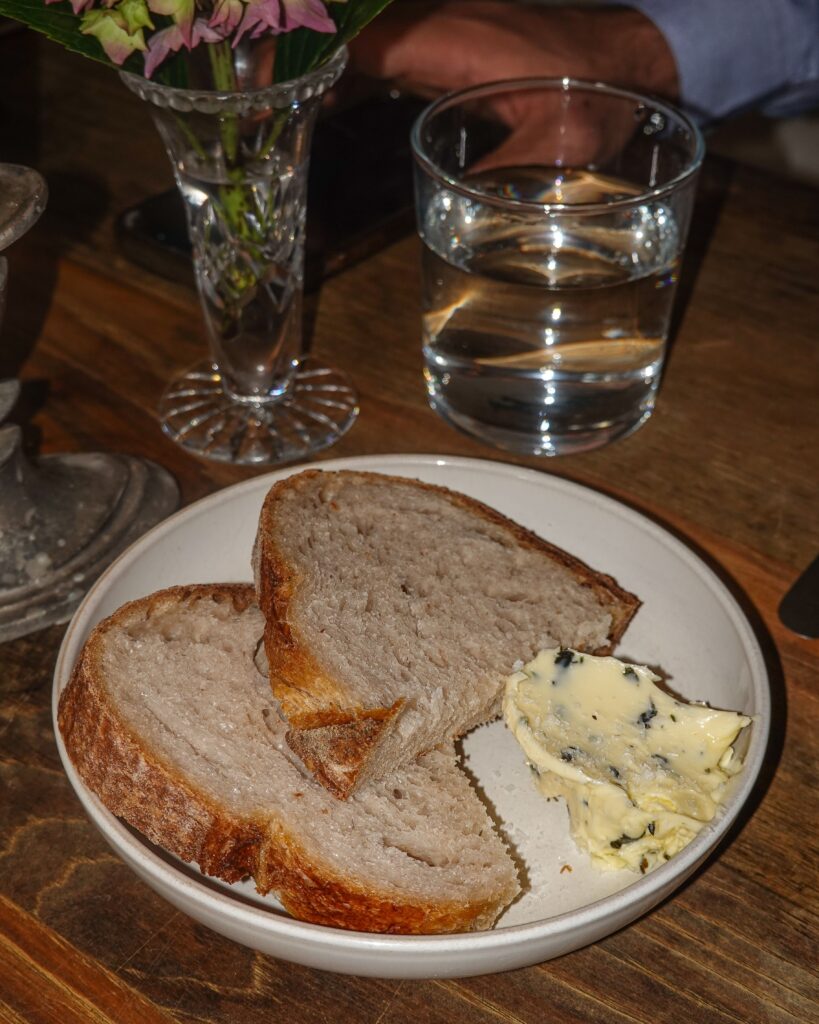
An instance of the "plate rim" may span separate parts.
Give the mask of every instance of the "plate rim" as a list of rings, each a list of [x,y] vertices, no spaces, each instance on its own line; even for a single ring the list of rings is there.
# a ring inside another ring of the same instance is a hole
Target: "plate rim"
[[[390,453],[336,458],[282,467],[217,490],[180,509],[141,536],[106,569],[88,591],[69,622],[57,656],[52,683],[52,724],[63,769],[90,819],[127,863],[132,857],[162,888],[183,889],[193,903],[210,912],[224,913],[236,923],[331,952],[341,945],[352,954],[370,952],[421,954],[478,952],[485,949],[503,950],[550,940],[566,932],[586,929],[634,904],[641,906],[637,918],[666,895],[676,890],[704,859],[716,852],[756,786],[769,740],[771,684],[762,650],[748,617],[719,575],[676,535],[633,507],[592,487],[545,471],[489,459],[421,453]],[[743,778],[735,792],[732,809],[710,823],[674,858],[614,893],[553,917],[475,932],[428,935],[392,935],[348,930],[299,920],[276,908],[268,909],[222,889],[208,886],[162,859],[111,813],[85,784],[68,758],[57,723],[58,698],[68,681],[72,664],[90,628],[93,612],[112,575],[117,576],[138,559],[143,550],[182,523],[249,492],[268,489],[275,481],[308,469],[364,469],[394,474],[412,466],[460,469],[521,479],[561,491],[638,525],[675,552],[705,582],[720,601],[741,638],[743,648],[751,665],[751,689],[759,704],[744,765]]]

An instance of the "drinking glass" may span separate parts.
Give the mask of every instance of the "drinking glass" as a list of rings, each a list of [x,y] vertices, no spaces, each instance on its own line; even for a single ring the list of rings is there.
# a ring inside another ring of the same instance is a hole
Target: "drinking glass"
[[[444,96],[425,109],[413,128],[417,220],[422,246],[422,300],[424,372],[431,406],[456,428],[506,450],[543,455],[559,455],[593,449],[633,432],[651,416],[662,372],[679,266],[685,243],[703,146],[699,130],[684,114],[664,103],[608,85],[571,80],[527,79],[488,84]]]

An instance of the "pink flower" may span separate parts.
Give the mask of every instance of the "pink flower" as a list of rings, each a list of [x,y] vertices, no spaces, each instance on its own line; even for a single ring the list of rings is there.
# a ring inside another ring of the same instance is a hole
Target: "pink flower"
[[[80,15],[93,6],[94,0],[70,0],[73,12],[76,15]],[[61,2],[61,0],[45,0],[46,4]]]
[[[335,33],[336,25],[328,13],[325,4],[320,0],[283,0],[284,16],[282,22],[282,30],[287,31],[300,27],[310,28],[320,32]]]
[[[193,22],[190,34],[190,42],[186,41],[182,27],[176,23],[156,33],[150,38],[144,60],[145,77],[150,78],[158,65],[171,53],[177,52],[184,46],[192,48],[202,42],[209,43],[219,42],[225,38],[226,32],[209,26],[205,19],[199,18]]]
[[[268,32],[274,35],[304,26],[321,32],[334,33],[337,29],[322,0],[248,0],[243,18],[234,39],[234,47],[244,35],[250,33],[253,39]]]
[[[153,29],[154,25],[151,20],[146,0],[118,0],[116,8],[118,14],[124,19],[125,27],[128,33],[132,34],[143,28]]]
[[[80,31],[84,34],[95,36],[102,46],[106,54],[113,63],[120,65],[136,50],[144,51],[146,47],[141,27],[131,32],[124,16],[115,10],[90,10],[83,15]]]
[[[172,17],[174,24],[181,30],[184,45],[189,48],[193,45],[192,36],[195,13],[195,0],[148,0],[148,6],[153,13]]]
[[[236,28],[241,20],[245,6],[242,0],[217,0],[209,24],[213,28],[222,28],[226,34],[232,33]]]

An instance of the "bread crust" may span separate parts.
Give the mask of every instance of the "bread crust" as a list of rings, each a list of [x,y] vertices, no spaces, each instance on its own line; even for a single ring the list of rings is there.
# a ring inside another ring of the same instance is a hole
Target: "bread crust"
[[[303,717],[302,728],[289,728],[285,737],[288,744],[304,765],[322,785],[338,798],[345,799],[354,788],[362,783],[364,766],[378,759],[378,752],[406,702],[398,699],[390,708],[363,709],[359,708],[342,712],[332,710]]]
[[[581,560],[550,543],[482,502],[444,487],[407,478],[364,471],[339,471],[307,470],[275,483],[264,500],[253,555],[254,572],[258,601],[266,620],[265,643],[271,687],[289,723],[288,743],[328,790],[344,800],[371,775],[368,765],[398,720],[392,708],[352,706],[342,681],[332,677],[313,656],[292,615],[292,602],[303,579],[277,545],[277,505],[284,492],[308,488],[319,478],[345,477],[439,494],[453,504],[507,531],[517,545],[540,552],[570,571],[581,585],[589,588],[611,615],[610,642],[590,653],[604,655],[612,652],[642,602],[623,588],[611,576],[594,571]],[[374,739],[371,719],[380,716],[383,725]]]
[[[490,927],[514,892],[499,900],[477,900],[465,903],[397,900],[394,895],[345,877],[329,863],[311,857],[298,837],[273,811],[266,817],[245,817],[228,813],[182,775],[128,727],[109,698],[100,662],[107,634],[138,615],[148,616],[168,605],[202,600],[231,601],[236,611],[244,611],[256,600],[252,585],[238,584],[174,587],[125,605],[92,631],[59,701],[58,724],[67,751],[82,779],[110,811],[130,823],[153,842],[186,861],[197,863],[203,872],[231,883],[252,875],[259,893],[275,893],[289,914],[306,921],[350,930],[387,933],[426,934],[464,931]]]

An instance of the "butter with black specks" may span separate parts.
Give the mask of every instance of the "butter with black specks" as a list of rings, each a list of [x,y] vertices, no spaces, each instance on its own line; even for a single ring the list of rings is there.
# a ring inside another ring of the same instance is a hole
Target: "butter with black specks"
[[[598,657],[558,648],[543,651],[506,681],[503,703],[504,716],[536,774],[543,795],[566,798],[573,838],[599,868],[648,871],[683,849],[715,814],[730,779],[743,765],[732,747],[738,735],[752,720],[747,716],[678,700],[655,685],[660,679],[644,666],[628,665],[612,657]]]

